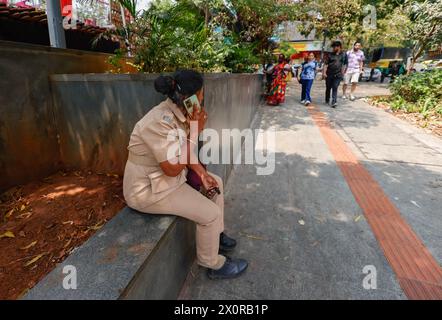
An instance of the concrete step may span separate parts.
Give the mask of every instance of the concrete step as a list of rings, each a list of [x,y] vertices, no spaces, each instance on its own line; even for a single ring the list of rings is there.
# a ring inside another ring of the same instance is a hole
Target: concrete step
[[[99,300],[134,299],[176,299],[193,262],[195,257],[195,228],[194,223],[184,219],[172,216],[143,214],[126,207],[82,245],[73,251],[70,256],[61,263],[24,296],[24,300],[78,300],[84,300],[95,299]],[[73,284],[76,275],[76,289],[69,289],[69,284]]]

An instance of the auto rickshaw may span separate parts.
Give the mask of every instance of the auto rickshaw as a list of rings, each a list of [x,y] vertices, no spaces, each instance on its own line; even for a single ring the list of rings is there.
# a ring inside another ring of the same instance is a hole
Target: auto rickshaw
[[[406,73],[406,69],[404,65],[403,59],[380,59],[379,61],[373,62],[368,65],[372,68],[375,68],[381,71],[381,82],[383,82],[386,77],[391,77],[392,81],[396,76]]]

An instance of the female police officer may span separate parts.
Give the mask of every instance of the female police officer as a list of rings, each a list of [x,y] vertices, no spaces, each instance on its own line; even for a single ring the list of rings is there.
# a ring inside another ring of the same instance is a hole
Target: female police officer
[[[224,227],[223,214],[224,206],[222,178],[208,172],[198,161],[189,161],[195,158],[198,135],[203,129],[207,116],[204,109],[193,108],[192,114],[186,111],[183,100],[195,94],[203,107],[203,77],[193,70],[180,70],[172,76],[161,76],[155,80],[155,90],[166,95],[167,99],[151,110],[136,124],[131,136],[128,148],[129,154],[125,169],[123,185],[124,195],[128,206],[145,213],[178,215],[196,222],[197,227],[196,232],[197,258],[200,265],[208,268],[208,276],[212,279],[223,279],[235,277],[245,271],[248,265],[244,259],[233,259],[219,254],[220,250],[231,251],[237,242],[223,233]],[[200,177],[204,189],[209,191],[204,195],[185,183],[188,170],[192,170]],[[197,130],[189,129],[197,126]],[[220,191],[218,195],[214,190]]]

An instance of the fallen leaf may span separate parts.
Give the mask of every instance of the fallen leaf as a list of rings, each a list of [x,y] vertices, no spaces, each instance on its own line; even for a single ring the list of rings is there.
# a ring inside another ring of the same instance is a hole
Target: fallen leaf
[[[25,219],[29,218],[32,214],[31,212],[26,212],[24,213],[23,213],[17,216],[17,218],[21,219]]]
[[[5,233],[1,234],[0,235],[0,239],[5,237],[10,238],[15,238],[15,236],[13,232],[11,231],[6,231]]]
[[[298,223],[301,225],[305,225],[305,221],[301,219],[297,221],[299,222]]]
[[[24,237],[26,236],[24,231],[20,231],[19,234],[19,236]]]
[[[359,215],[353,220],[356,222],[358,222],[361,218],[363,216]]]
[[[80,178],[83,179],[85,178],[81,175],[80,174],[79,172],[74,172],[74,176],[75,175]]]
[[[14,208],[12,209],[7,213],[6,212],[5,218],[7,218],[11,217],[12,213],[14,212]]]
[[[36,256],[32,259],[26,263],[25,264],[24,266],[26,267],[31,265],[35,263],[37,261],[44,256],[44,254],[40,254]]]
[[[18,296],[18,299],[25,295],[29,290],[29,288],[24,289]]]
[[[411,203],[417,207],[421,208],[421,207],[416,201],[412,200],[410,200]]]
[[[98,223],[93,226],[88,227],[88,229],[93,230],[98,230],[103,227],[104,223],[99,224],[101,223],[100,222]]]
[[[266,241],[267,239],[257,236],[248,234],[246,233],[240,232],[239,234],[251,239],[260,240],[264,240]]]
[[[326,220],[326,218],[324,217],[314,217],[315,219],[321,223],[324,223]]]
[[[20,206],[20,211],[24,211],[26,208],[26,207],[23,203],[21,207]]]
[[[70,241],[69,239],[63,247],[65,248],[69,246],[72,240],[71,238]]]
[[[38,241],[37,240],[30,243],[30,244],[24,247],[23,247],[19,249],[26,250],[34,246]]]
[[[36,264],[29,269],[29,270],[33,270],[38,267],[38,264]]]
[[[73,225],[74,222],[72,220],[70,221],[65,221],[61,223],[65,225],[68,224]]]

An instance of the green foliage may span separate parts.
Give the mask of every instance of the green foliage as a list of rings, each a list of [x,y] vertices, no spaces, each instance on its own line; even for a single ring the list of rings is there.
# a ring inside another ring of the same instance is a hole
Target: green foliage
[[[407,35],[412,45],[412,49],[413,63],[422,55],[424,51],[434,46],[439,46],[442,42],[442,0],[426,0],[419,2],[418,1],[406,0],[404,9],[411,22],[406,28],[407,30]],[[414,65],[410,65],[409,67],[410,71]]]
[[[294,17],[298,5],[284,1],[272,0],[182,0],[178,1],[162,0],[154,1],[150,9],[143,12],[136,11],[134,4],[137,0],[119,0],[125,7],[129,9],[134,18],[132,22],[128,22],[126,27],[107,33],[103,37],[117,37],[123,45],[122,51],[133,57],[135,63],[142,72],[165,72],[172,71],[178,68],[190,68],[202,71],[254,72],[274,48],[269,40],[279,23]]]
[[[301,33],[307,35],[315,28],[316,34],[323,35],[325,32],[329,39],[341,39],[346,47],[356,40],[362,41],[365,47],[382,45],[387,46],[400,46],[405,45],[409,37],[406,31],[410,22],[403,6],[404,0],[304,0],[304,8],[301,20],[307,22],[300,26]],[[376,28],[374,29],[364,27],[364,21],[369,15],[369,11],[368,5],[375,7],[376,19]]]
[[[328,38],[340,38],[349,43],[350,42],[356,40],[354,37],[359,37],[362,29],[363,7],[362,0],[307,0],[305,3],[305,9],[301,20],[310,22],[300,26],[301,33],[308,35],[314,28],[318,35],[326,34]]]
[[[124,53],[119,49],[118,48],[115,52],[115,54],[110,56],[108,59],[109,64],[112,65],[113,69],[111,71],[115,73],[121,73],[123,69],[122,61],[124,57]]]
[[[130,13],[132,17],[135,17],[137,14],[136,5],[137,7],[137,0],[119,0],[120,5],[124,8]]]
[[[292,55],[297,53],[297,51],[288,43],[284,42],[280,44],[279,48],[279,52],[283,54],[286,58],[290,58]]]
[[[256,71],[260,62],[260,58],[254,53],[256,49],[256,43],[238,43],[232,46],[230,54],[227,57],[225,63],[227,70],[236,73],[252,73]]]
[[[113,30],[112,35],[119,37],[121,43],[130,43],[125,49],[134,59],[135,64],[139,66],[140,70],[146,72],[168,72],[180,68],[190,68],[202,71],[223,70],[223,62],[230,50],[221,37],[214,32],[212,25],[206,25],[205,17],[193,1],[181,1],[174,3],[161,1],[154,4],[151,9],[140,14],[122,30]]]
[[[393,110],[401,109],[407,112],[419,112],[426,116],[436,113],[442,116],[442,70],[438,69],[427,72],[419,73],[415,73],[398,77],[390,86],[392,94],[390,105]]]

